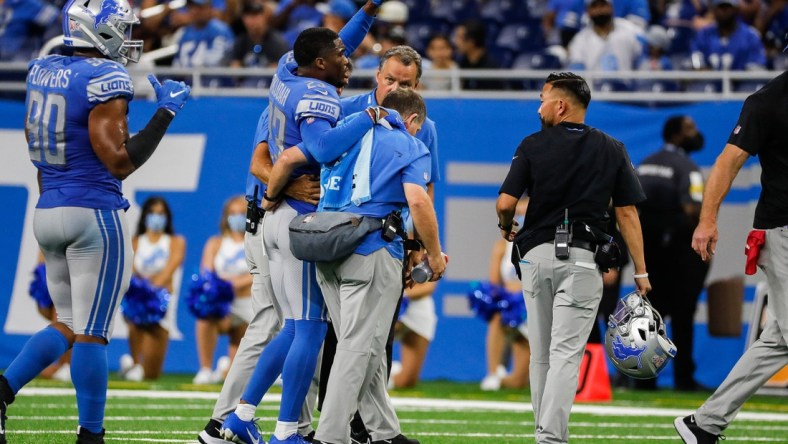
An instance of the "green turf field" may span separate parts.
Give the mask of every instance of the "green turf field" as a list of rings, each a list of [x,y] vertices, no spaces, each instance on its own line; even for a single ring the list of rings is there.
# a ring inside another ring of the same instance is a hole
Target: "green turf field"
[[[449,444],[525,443],[532,442],[533,417],[527,391],[480,392],[477,384],[421,383],[418,389],[392,392],[404,431],[408,436],[420,439],[422,443]],[[160,382],[151,384],[111,381],[106,413],[107,442],[196,443],[196,436],[209,417],[219,385],[203,389],[189,385],[187,376],[167,376]],[[671,423],[676,415],[690,413],[709,393],[679,394],[668,391],[638,392],[621,390],[614,393],[614,402],[603,404],[577,404],[570,420],[571,443],[640,443],[680,443]],[[10,408],[7,429],[9,444],[38,443],[74,443],[77,418],[75,399],[69,385],[35,380]],[[784,397],[756,396],[746,405],[740,417],[726,433],[729,442],[748,443],[762,442],[788,443],[788,403]],[[278,409],[277,401],[264,401],[258,413],[265,438],[272,433]]]

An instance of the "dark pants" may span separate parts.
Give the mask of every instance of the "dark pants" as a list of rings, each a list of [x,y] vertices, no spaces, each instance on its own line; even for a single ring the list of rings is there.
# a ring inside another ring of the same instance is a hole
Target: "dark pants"
[[[691,248],[691,233],[686,233],[682,236],[675,236],[666,242],[662,235],[649,235],[644,229],[644,239],[645,259],[650,281],[653,288],[648,296],[652,304],[664,318],[670,317],[671,337],[677,349],[677,354],[673,361],[675,388],[679,390],[692,390],[695,386],[694,376],[695,366],[693,359],[694,316],[699,296],[704,286],[705,279],[709,268]],[[646,380],[635,383],[638,388],[656,388],[656,380]]]

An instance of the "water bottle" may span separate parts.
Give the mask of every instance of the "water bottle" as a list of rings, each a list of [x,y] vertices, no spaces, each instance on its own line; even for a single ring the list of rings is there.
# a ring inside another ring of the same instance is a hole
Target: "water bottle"
[[[433,272],[429,265],[428,261],[425,258],[425,260],[413,267],[411,271],[411,277],[414,282],[419,283],[423,283],[431,280],[433,276]],[[443,258],[446,263],[448,263],[448,257],[445,253],[441,253]]]

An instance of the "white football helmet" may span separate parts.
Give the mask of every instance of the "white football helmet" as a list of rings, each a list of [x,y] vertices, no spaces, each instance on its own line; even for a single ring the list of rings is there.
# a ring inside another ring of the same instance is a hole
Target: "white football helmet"
[[[616,367],[623,373],[633,378],[640,379],[646,379],[655,378],[675,356],[677,351],[675,346],[665,333],[665,327],[661,316],[651,305],[648,300],[637,293],[633,292],[620,299],[616,309],[609,319],[605,342],[606,351],[608,356]]]
[[[132,25],[139,24],[139,20],[134,14],[127,0],[70,0],[64,8],[63,28],[65,45],[77,48],[94,48],[111,59],[124,64],[128,61],[138,62],[142,52],[143,40],[130,40]]]

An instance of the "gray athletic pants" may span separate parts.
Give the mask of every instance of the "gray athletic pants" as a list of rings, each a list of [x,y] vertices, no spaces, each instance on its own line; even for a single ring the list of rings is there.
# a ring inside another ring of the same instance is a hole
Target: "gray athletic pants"
[[[522,285],[528,316],[528,333],[531,352],[530,365],[530,386],[535,419],[535,436],[538,444],[568,443],[568,422],[578,383],[579,365],[601,300],[603,287],[602,278],[594,261],[594,253],[580,248],[570,248],[570,257],[566,260],[556,259],[553,243],[546,243],[529,250],[519,263],[522,274]]]
[[[401,291],[402,261],[392,257],[386,249],[381,249],[367,256],[354,254],[343,261],[318,263],[317,278],[323,293],[338,340],[336,353],[329,378],[316,438],[322,441],[338,444],[347,444],[351,441],[349,421],[358,409],[374,441],[391,439],[400,434],[400,425],[387,391],[385,346],[394,313]]]
[[[58,321],[66,325],[75,333],[110,339],[119,303],[128,288],[132,269],[133,251],[131,245],[131,232],[126,224],[125,210],[101,210],[77,207],[58,207],[46,209],[36,209],[34,217],[34,234],[45,257],[47,285],[58,316]]]
[[[695,415],[697,425],[704,430],[713,434],[720,434],[735,417],[746,400],[756,392],[769,379],[788,363],[788,228],[781,227],[767,230],[765,244],[760,253],[758,265],[765,272],[769,286],[767,307],[768,319],[764,329],[759,338],[748,348],[722,383],[706,402],[697,411]]]
[[[256,234],[246,233],[244,241],[246,261],[253,278],[252,289],[252,304],[254,315],[240,344],[213,411],[212,419],[223,422],[227,415],[234,411],[252,374],[264,348],[280,330],[282,325],[282,313],[274,298],[268,258],[263,245],[262,234],[262,226],[260,223]],[[312,383],[299,419],[299,433],[305,435],[312,431],[311,422],[316,401],[317,383]]]

